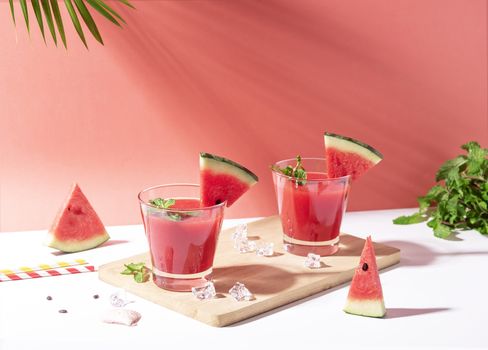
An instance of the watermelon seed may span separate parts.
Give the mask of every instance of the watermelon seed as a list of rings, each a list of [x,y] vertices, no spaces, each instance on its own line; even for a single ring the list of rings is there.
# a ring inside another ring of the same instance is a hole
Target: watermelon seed
[[[98,299],[100,297],[98,296],[100,295],[97,294],[93,295],[94,300],[95,299]]]
[[[367,263],[363,263],[362,268],[363,271],[367,271],[368,269],[368,264]]]
[[[65,309],[61,309],[57,312],[62,313],[66,313],[69,312]]]
[[[217,205],[222,203],[223,202],[219,199],[217,200],[216,200],[215,204],[216,202],[216,206]]]
[[[50,301],[51,299],[52,301],[52,297],[51,296],[47,296],[46,299]]]

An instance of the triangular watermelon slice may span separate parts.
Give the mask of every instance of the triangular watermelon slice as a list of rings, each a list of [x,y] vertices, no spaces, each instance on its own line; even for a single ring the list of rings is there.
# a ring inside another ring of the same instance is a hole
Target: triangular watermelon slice
[[[344,311],[351,314],[373,317],[383,317],[386,312],[380,279],[376,262],[376,258],[373,245],[370,237],[367,237],[360,259],[360,263],[356,269],[353,277]]]
[[[201,201],[203,206],[211,206],[225,202],[228,208],[231,205],[254,185],[258,182],[258,177],[252,172],[243,166],[231,160],[218,156],[202,152],[200,155],[200,173]]]
[[[64,252],[74,252],[81,251],[93,248],[101,244],[110,238],[103,224],[95,211],[79,187],[75,182],[69,196],[58,213],[48,234],[48,246]]]
[[[376,165],[383,159],[383,155],[373,147],[352,138],[331,133],[326,132],[324,135],[326,159],[327,161],[327,173],[330,178],[346,176],[351,175],[354,181],[368,170]]]

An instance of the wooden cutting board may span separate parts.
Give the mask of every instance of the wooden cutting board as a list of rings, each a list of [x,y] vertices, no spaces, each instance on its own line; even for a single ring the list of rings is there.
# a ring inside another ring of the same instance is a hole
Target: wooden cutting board
[[[291,255],[283,250],[281,238],[282,233],[279,217],[274,216],[248,224],[248,237],[258,242],[275,242],[275,255],[270,257],[260,257],[252,253],[240,254],[233,247],[231,236],[235,229],[228,229],[221,233],[214,263],[213,277],[217,294],[215,299],[204,301],[197,300],[191,293],[171,292],[159,288],[151,281],[141,284],[134,282],[131,276],[122,275],[123,264],[144,261],[150,267],[150,259],[147,253],[130,257],[104,265],[99,267],[99,279],[160,305],[210,325],[220,327],[240,321],[336,286],[351,280],[364,244],[364,240],[348,234],[341,234],[339,252],[332,256],[321,258],[322,268],[311,270],[303,265],[305,257]],[[382,269],[400,262],[400,249],[374,243],[378,267]],[[255,295],[255,300],[236,302],[227,291],[238,281],[242,283]]]

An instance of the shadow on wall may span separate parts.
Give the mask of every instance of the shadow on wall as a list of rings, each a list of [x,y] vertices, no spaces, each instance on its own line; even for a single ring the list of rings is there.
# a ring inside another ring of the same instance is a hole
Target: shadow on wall
[[[459,124],[459,107],[449,108],[447,98],[452,98],[452,105],[463,102],[448,88],[439,86],[435,78],[446,67],[442,65],[428,77],[424,73],[436,66],[436,59],[428,57],[440,48],[428,49],[425,39],[417,42],[418,58],[411,52],[410,41],[423,34],[414,28],[423,18],[410,18],[412,29],[399,19],[377,18],[386,12],[402,11],[402,4],[393,6],[381,1],[376,3],[377,16],[372,19],[358,7],[352,8],[333,2],[257,1],[150,1],[137,3],[137,11],[121,9],[128,20],[127,28],[106,40],[114,49],[114,54],[132,76],[138,88],[145,90],[152,104],[158,105],[166,132],[175,129],[184,137],[185,150],[190,154],[203,150],[234,157],[256,170],[263,182],[253,195],[263,199],[260,209],[274,207],[271,180],[266,168],[275,160],[293,156],[297,153],[318,156],[323,155],[322,132],[328,130],[353,136],[372,144],[384,152],[386,161],[357,184],[352,193],[350,209],[386,208],[416,205],[414,198],[432,183],[435,170],[468,136],[452,137],[453,131],[438,124]],[[432,37],[449,35],[438,32],[433,23]],[[449,139],[453,144],[441,145],[438,139]],[[436,139],[429,137],[435,129]],[[254,205],[248,198],[247,205]],[[391,32],[383,31],[390,26]]]

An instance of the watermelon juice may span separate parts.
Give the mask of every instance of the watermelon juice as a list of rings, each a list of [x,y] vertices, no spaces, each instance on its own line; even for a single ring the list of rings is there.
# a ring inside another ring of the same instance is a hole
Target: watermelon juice
[[[211,207],[201,207],[198,196],[199,185],[169,185],[148,189],[149,193],[141,192],[146,199],[141,199],[141,210],[151,258],[153,280],[156,285],[162,288],[175,291],[189,291],[193,287],[203,286],[211,276],[214,257],[223,219],[225,202]],[[167,208],[157,208],[148,201],[156,198],[170,198],[174,200],[173,204]],[[197,191],[192,196],[188,196],[193,190]],[[171,189],[167,187],[173,187],[173,192],[169,195]],[[182,187],[191,187],[181,191]],[[180,195],[183,191],[187,195]]]
[[[334,254],[338,249],[339,237],[342,218],[346,208],[348,195],[350,187],[350,177],[328,178],[325,168],[325,159],[303,158],[302,163],[307,173],[307,178],[304,182],[285,175],[277,171],[273,171],[273,177],[276,195],[283,233],[283,240],[286,250],[293,254],[306,256],[309,252],[323,256]],[[295,165],[295,159],[278,162],[276,165],[281,168]]]

